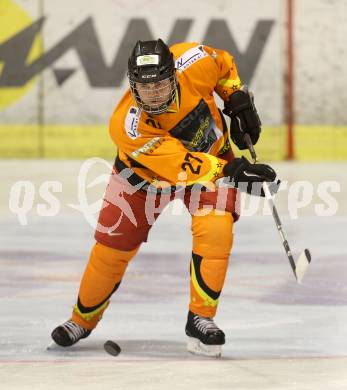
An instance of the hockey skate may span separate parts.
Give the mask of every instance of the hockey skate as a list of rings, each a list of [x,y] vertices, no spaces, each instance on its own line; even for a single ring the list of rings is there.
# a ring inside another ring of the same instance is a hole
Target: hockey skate
[[[65,347],[71,346],[76,343],[81,339],[88,337],[92,331],[84,328],[79,325],[71,320],[68,320],[63,324],[54,329],[51,336],[55,343],[60,346]]]
[[[220,357],[221,355],[222,345],[225,344],[225,335],[223,331],[219,329],[212,319],[200,316],[189,311],[185,331],[188,338],[187,350],[194,354],[215,357]]]

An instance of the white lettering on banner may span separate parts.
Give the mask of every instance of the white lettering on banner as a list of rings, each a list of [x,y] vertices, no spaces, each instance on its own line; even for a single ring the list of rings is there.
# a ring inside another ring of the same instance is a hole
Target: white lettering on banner
[[[131,139],[135,139],[142,135],[137,130],[138,127],[139,121],[141,115],[141,111],[138,107],[131,106],[125,119],[125,129],[127,134]]]
[[[131,153],[132,156],[136,158],[141,154],[144,154],[156,148],[156,144],[160,143],[160,137],[155,137],[149,141],[144,145],[140,148]]]
[[[208,55],[204,50],[202,45],[199,45],[199,46],[192,48],[187,51],[180,57],[175,61],[175,66],[178,71],[183,72],[196,62],[201,59],[208,56]]]

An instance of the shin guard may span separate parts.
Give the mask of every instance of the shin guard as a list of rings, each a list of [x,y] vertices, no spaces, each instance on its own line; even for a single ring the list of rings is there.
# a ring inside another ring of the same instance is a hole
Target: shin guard
[[[122,251],[114,249],[96,242],[91,252],[90,258],[85,271],[81,282],[77,304],[74,307],[72,320],[81,326],[87,329],[93,329],[101,318],[103,313],[108,306],[111,295],[118,289],[129,262],[136,254],[138,248],[131,251]]]
[[[231,213],[227,212],[221,215],[212,210],[208,215],[200,216],[193,216],[192,222],[193,240],[193,251],[191,263],[191,276],[190,285],[191,297],[189,309],[194,313],[205,317],[214,318],[217,309],[219,297],[223,287],[228,264],[229,255],[232,247],[233,239],[233,217]]]

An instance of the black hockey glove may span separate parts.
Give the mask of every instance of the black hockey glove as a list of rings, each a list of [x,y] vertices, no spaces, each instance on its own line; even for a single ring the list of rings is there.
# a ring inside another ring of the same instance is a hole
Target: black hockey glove
[[[254,104],[254,97],[248,92],[247,86],[243,86],[241,89],[233,93],[225,103],[225,107],[223,113],[227,115],[231,118],[230,135],[232,140],[237,146],[241,150],[247,149],[247,145],[244,141],[244,134],[248,132],[253,144],[256,144],[260,135],[261,129],[261,122]]]
[[[224,167],[223,172],[230,184],[242,191],[252,195],[265,197],[262,185],[263,181],[270,182],[269,187],[271,194],[277,193],[280,184],[280,180],[276,180],[276,172],[269,165],[263,164],[252,164],[244,157],[237,158],[232,161],[227,163]]]

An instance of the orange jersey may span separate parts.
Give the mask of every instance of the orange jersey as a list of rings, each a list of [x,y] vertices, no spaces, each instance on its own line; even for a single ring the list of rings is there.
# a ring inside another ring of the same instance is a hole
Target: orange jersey
[[[215,91],[223,100],[227,100],[232,93],[240,88],[241,84],[233,57],[227,52],[195,43],[180,43],[169,48],[174,55],[178,88],[176,98],[167,112],[157,115],[150,115],[138,108],[129,89],[120,101],[113,114],[110,123],[110,135],[117,146],[119,159],[126,165],[132,168],[137,175],[154,185],[160,185],[164,182],[172,186],[183,179],[189,185],[214,181],[223,176],[222,170],[227,161],[218,157],[230,148],[228,141],[227,130],[223,117],[216,104],[213,94]]]

